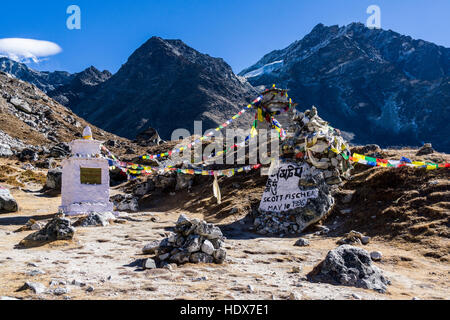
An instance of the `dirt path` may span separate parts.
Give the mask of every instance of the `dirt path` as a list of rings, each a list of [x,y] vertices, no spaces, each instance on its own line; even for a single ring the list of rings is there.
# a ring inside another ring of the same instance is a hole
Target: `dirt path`
[[[450,299],[449,281],[450,265],[419,254],[411,248],[392,247],[388,242],[371,241],[364,249],[381,251],[384,256],[383,261],[377,264],[393,282],[386,295],[363,289],[308,282],[304,276],[334,248],[337,239],[311,233],[304,236],[311,241],[311,246],[302,248],[293,246],[297,238],[273,238],[257,236],[247,231],[250,225],[246,220],[220,226],[227,237],[226,244],[228,259],[224,265],[184,265],[173,270],[161,269],[141,271],[134,265],[135,261],[148,257],[141,254],[142,247],[150,240],[161,239],[169,233],[180,213],[175,210],[155,213],[143,212],[128,215],[133,220],[123,224],[115,224],[100,228],[77,228],[75,239],[70,242],[57,242],[30,249],[16,249],[15,245],[31,232],[13,233],[31,218],[39,220],[47,220],[55,213],[61,198],[44,198],[37,193],[13,190],[13,195],[21,205],[21,211],[16,214],[0,215],[0,296],[34,299],[246,299],[287,299],[294,292],[303,299],[411,299],[415,297],[422,299]],[[29,291],[15,292],[27,281],[43,283],[47,288],[69,288],[69,292],[60,296],[49,293],[37,295]],[[46,273],[34,276],[27,274],[35,269]],[[82,287],[70,284],[74,280],[87,284]],[[52,279],[62,283],[52,287],[49,284]],[[300,272],[294,273],[292,267],[300,267]],[[85,291],[91,285],[95,289],[91,292]]]

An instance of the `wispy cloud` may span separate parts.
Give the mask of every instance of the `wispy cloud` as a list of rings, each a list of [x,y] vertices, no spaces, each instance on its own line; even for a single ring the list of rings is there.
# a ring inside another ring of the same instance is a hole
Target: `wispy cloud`
[[[19,38],[5,38],[0,40],[0,57],[7,57],[13,60],[24,63],[28,63],[32,62],[37,63],[43,60],[42,58],[58,54],[62,51],[61,47],[57,44],[52,42],[40,40]]]

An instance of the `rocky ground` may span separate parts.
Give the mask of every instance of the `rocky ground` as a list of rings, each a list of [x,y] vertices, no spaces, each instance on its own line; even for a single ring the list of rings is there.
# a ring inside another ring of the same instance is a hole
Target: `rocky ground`
[[[266,178],[255,172],[248,175],[220,179],[223,203],[218,206],[213,196],[210,177],[199,177],[190,192],[180,191],[146,195],[140,201],[140,211],[123,215],[124,221],[103,227],[85,228],[77,227],[74,239],[70,241],[58,241],[34,247],[22,247],[17,245],[33,231],[14,232],[32,219],[41,222],[49,221],[56,213],[61,198],[46,196],[39,192],[43,183],[38,179],[30,181],[19,179],[23,186],[2,184],[11,188],[11,192],[20,205],[20,212],[0,215],[0,296],[30,299],[414,299],[446,299],[450,298],[448,253],[449,179],[448,169],[427,172],[419,169],[387,169],[356,166],[352,180],[345,183],[340,194],[336,195],[336,206],[322,225],[309,228],[301,237],[309,241],[309,246],[294,246],[300,236],[284,238],[258,235],[251,231],[254,223],[251,214],[263,191]],[[181,213],[218,224],[224,234],[227,259],[224,264],[186,264],[175,268],[144,270],[140,268],[141,260],[150,257],[142,253],[143,246],[154,240],[161,240],[169,236]],[[370,252],[382,252],[382,258],[374,263],[391,282],[385,294],[370,290],[310,281],[308,276],[350,230],[356,230],[371,238],[368,244],[353,244]],[[416,150],[382,150],[380,156],[396,158],[401,154],[416,159]],[[21,175],[23,164],[12,160],[0,160],[0,162],[16,171],[7,175]],[[431,156],[448,162],[449,156],[435,153]],[[122,185],[111,190],[113,194],[122,193],[126,186]],[[30,289],[18,291],[27,282],[39,293]]]

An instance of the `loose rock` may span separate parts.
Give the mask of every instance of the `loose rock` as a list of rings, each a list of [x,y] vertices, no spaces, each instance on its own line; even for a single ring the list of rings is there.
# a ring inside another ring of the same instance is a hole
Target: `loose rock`
[[[416,155],[419,156],[427,155],[432,154],[436,151],[432,148],[432,144],[431,143],[427,143],[423,145],[421,149],[420,148]]]
[[[111,200],[114,204],[115,209],[118,211],[126,211],[137,212],[139,209],[138,199],[129,194],[127,195],[126,195],[119,194],[112,197],[111,196]]]
[[[116,216],[113,213],[109,212],[101,212],[103,213],[91,212],[93,213],[90,213],[86,216],[81,218],[74,223],[74,226],[88,227],[95,226],[106,226],[110,224],[110,222],[116,220]]]
[[[341,239],[337,241],[337,244],[341,245],[348,244],[362,244],[362,238],[364,237],[360,232],[354,231],[353,230],[348,233]]]
[[[53,193],[56,195],[61,193],[62,177],[62,169],[60,168],[54,168],[56,169],[52,169],[47,172],[47,177],[45,186],[43,191],[47,193]]]
[[[295,242],[294,246],[302,247],[309,246],[310,244],[310,243],[307,239],[301,238],[300,238]]]
[[[155,240],[145,245],[142,251],[143,251],[144,254],[152,254],[156,253],[157,249],[159,248],[159,244],[160,242]]]
[[[155,269],[156,267],[156,263],[154,259],[149,259],[151,258],[147,259],[146,259],[143,266],[144,269]]]
[[[18,210],[18,204],[16,200],[14,199],[9,190],[5,188],[0,186],[0,213],[4,212],[5,213],[17,212]]]
[[[370,253],[370,256],[373,261],[380,261],[382,258],[382,253],[378,251],[375,251]]]
[[[60,296],[68,293],[69,292],[68,288],[57,288],[53,290],[53,294],[57,296]]]
[[[383,293],[385,293],[390,282],[379,268],[372,263],[372,259],[367,251],[361,248],[355,247],[348,245],[343,245],[329,252],[324,261],[319,264],[309,275],[310,279],[326,282],[335,283],[347,286],[352,286],[374,290]]]
[[[36,294],[40,294],[45,292],[46,291],[46,287],[43,284],[39,283],[31,282],[27,282],[17,291],[22,291],[30,289],[31,290]]]

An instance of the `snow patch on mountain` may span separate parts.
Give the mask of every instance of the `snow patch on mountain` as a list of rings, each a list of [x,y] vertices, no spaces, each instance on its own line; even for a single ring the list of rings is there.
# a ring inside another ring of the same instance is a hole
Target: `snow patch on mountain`
[[[283,65],[284,61],[282,60],[278,60],[280,61],[275,61],[267,64],[255,70],[249,72],[243,75],[243,77],[247,78],[251,78],[259,76],[263,74],[268,74],[280,69]]]

